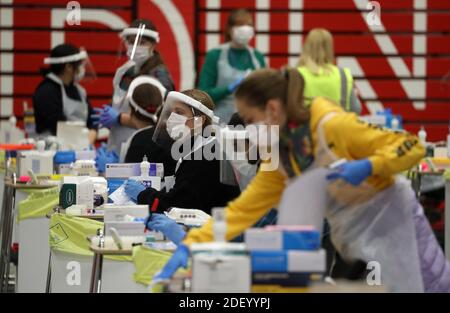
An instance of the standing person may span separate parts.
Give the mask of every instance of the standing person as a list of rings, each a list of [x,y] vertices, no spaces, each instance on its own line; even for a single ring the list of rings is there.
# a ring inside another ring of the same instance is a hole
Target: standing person
[[[307,106],[311,104],[312,99],[319,96],[327,97],[338,103],[347,111],[351,111],[360,114],[362,110],[361,104],[356,95],[353,78],[350,69],[338,67],[334,64],[335,60],[332,35],[327,29],[317,28],[311,30],[307,35],[297,67],[303,77],[305,84],[304,89],[305,105]]]
[[[250,141],[275,148],[279,147],[279,161],[278,168],[267,167],[267,162],[263,162],[257,175],[240,197],[229,203],[225,210],[226,218],[226,236],[228,240],[243,232],[271,208],[278,204],[289,180],[314,167],[327,167],[340,158],[348,160],[328,175],[329,184],[326,190],[328,199],[326,216],[330,224],[332,241],[339,253],[347,260],[378,261],[383,272],[382,282],[390,291],[435,292],[450,292],[450,267],[435,237],[409,182],[403,176],[394,176],[412,167],[424,157],[425,151],[418,138],[408,133],[399,133],[376,127],[360,120],[355,114],[346,112],[337,104],[323,97],[314,98],[309,108],[305,108],[303,93],[304,81],[295,68],[287,71],[264,70],[256,71],[247,78],[236,91],[237,109],[246,124],[260,125],[260,130],[268,132],[277,126],[280,130],[279,141],[261,142],[251,135]],[[212,220],[200,228],[189,232],[172,257],[155,280],[170,278],[180,266],[187,266],[190,243],[213,241]]]
[[[218,47],[208,51],[199,79],[199,89],[207,92],[216,104],[215,115],[219,117],[221,123],[228,124],[234,112],[236,112],[233,93],[242,80],[250,71],[265,67],[264,56],[257,50],[249,46],[249,42],[254,36],[253,18],[250,12],[244,9],[239,9],[232,12],[227,20],[225,32],[225,43]]]
[[[97,132],[92,118],[93,110],[88,100],[86,91],[79,83],[86,75],[86,67],[91,71],[90,65],[86,51],[80,49],[70,44],[62,44],[55,47],[51,50],[50,57],[44,59],[44,63],[49,65],[49,69],[44,70],[45,76],[36,89],[33,96],[33,103],[36,125],[36,132],[41,135],[45,136],[50,135],[56,136],[57,124],[58,121],[84,121],[90,130],[89,135],[89,140],[92,145],[95,141]],[[88,72],[88,75],[96,75],[92,72]]]
[[[155,26],[151,21],[143,19],[134,20],[130,27],[123,30],[120,36],[127,47],[127,54],[130,60],[117,69],[113,81],[113,90],[112,105],[105,105],[103,109],[97,111],[100,121],[100,125],[110,128],[110,134],[108,142],[108,150],[114,150],[118,155],[120,152],[121,144],[127,141],[135,130],[130,123],[130,106],[124,101],[129,86],[132,80],[136,77],[142,75],[147,75],[155,78],[165,87],[167,91],[171,91],[175,89],[174,83],[170,73],[162,58],[161,54],[156,50],[157,45],[160,41],[160,37]],[[137,39],[137,45],[133,55],[133,47]]]

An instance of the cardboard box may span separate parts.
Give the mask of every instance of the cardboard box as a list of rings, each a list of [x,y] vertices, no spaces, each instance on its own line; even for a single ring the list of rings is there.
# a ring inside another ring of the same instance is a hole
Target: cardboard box
[[[321,249],[316,251],[303,251],[299,250],[279,251],[251,251],[252,271],[255,272],[296,272],[319,273],[325,272],[326,268],[326,253],[324,249]]]
[[[311,229],[301,230],[269,230],[262,228],[250,228],[245,233],[245,243],[249,251],[272,250],[316,250],[320,248],[321,244],[321,239],[319,231]]]

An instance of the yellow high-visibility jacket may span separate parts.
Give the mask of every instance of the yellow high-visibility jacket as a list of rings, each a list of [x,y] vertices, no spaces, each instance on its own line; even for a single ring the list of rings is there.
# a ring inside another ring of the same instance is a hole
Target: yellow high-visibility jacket
[[[326,141],[331,150],[337,157],[349,160],[355,160],[367,158],[372,164],[372,176],[367,179],[368,183],[378,190],[384,189],[392,185],[394,181],[394,175],[410,168],[421,160],[425,154],[425,149],[419,142],[418,138],[408,133],[397,133],[379,128],[359,120],[354,113],[347,113],[338,105],[324,98],[318,97],[313,102],[311,106],[311,118],[310,122],[313,146],[317,152],[318,140],[317,127],[322,117],[329,113],[334,112],[338,113],[322,124]],[[241,194],[238,198],[228,204],[226,211],[227,232],[225,237],[229,240],[240,234],[256,222],[272,208],[277,207],[288,180],[283,171],[281,169],[272,171],[259,171],[253,180]],[[213,240],[212,221],[208,221],[203,227],[189,231],[184,241],[187,245],[198,242],[207,242]]]

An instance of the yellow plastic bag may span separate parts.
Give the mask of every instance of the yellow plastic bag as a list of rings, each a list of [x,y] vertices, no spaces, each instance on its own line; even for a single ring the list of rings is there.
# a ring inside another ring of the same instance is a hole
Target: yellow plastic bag
[[[57,206],[59,202],[59,191],[58,187],[53,188],[45,189],[38,190],[32,189],[21,189],[29,195],[25,200],[21,201],[18,206],[18,214],[17,218],[19,222],[20,221],[25,219],[43,217],[52,212],[53,208]]]
[[[450,170],[446,170],[443,175],[445,180],[450,180]]]
[[[172,255],[172,253],[170,252],[148,248],[146,247],[138,246],[133,249],[133,260],[135,267],[136,271],[134,277],[135,282],[140,283],[145,285],[149,285],[154,275],[163,268]]]
[[[104,229],[104,223],[87,218],[84,218],[61,214],[53,214],[50,223],[50,232],[49,241],[51,249],[60,252],[85,256],[93,256],[93,252],[89,248],[90,245],[87,239],[88,236],[95,236],[98,229]],[[132,261],[132,256],[105,256],[105,258],[120,261]]]

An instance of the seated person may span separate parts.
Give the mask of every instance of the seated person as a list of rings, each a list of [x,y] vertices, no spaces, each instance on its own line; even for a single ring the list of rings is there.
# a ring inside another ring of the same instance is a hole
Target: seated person
[[[149,162],[159,163],[163,163],[165,173],[169,175],[173,175],[176,163],[171,157],[169,153],[165,151],[150,139],[153,135],[154,129],[157,119],[156,111],[162,106],[166,93],[166,90],[159,81],[149,76],[139,76],[133,80],[129,87],[126,99],[131,109],[130,114],[130,125],[134,128],[138,129],[122,147],[120,161],[127,163],[140,163],[146,155]],[[104,146],[98,150],[96,162],[99,172],[104,172],[105,165],[108,163],[116,163],[120,159],[114,151],[106,151],[106,147]]]
[[[132,180],[126,181],[125,191],[129,197],[139,204],[148,204],[152,207],[157,198],[156,212],[163,212],[172,207],[200,209],[209,214],[212,208],[224,206],[231,200],[237,197],[240,193],[239,187],[222,184],[220,177],[220,160],[214,157],[210,158],[204,158],[208,152],[214,153],[217,142],[214,136],[203,137],[205,128],[217,122],[218,118],[213,114],[214,104],[209,95],[202,91],[193,89],[182,92],[170,92],[155,130],[153,140],[164,146],[171,147],[172,156],[177,162],[174,187],[170,191],[165,190],[159,191],[152,188],[146,188],[139,182]],[[186,153],[178,153],[174,147],[185,144],[189,144],[194,147]],[[198,157],[201,151],[201,158]]]

